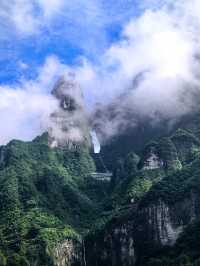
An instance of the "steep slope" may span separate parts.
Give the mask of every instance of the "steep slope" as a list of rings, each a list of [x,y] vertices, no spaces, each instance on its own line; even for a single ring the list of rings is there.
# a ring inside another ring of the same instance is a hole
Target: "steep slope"
[[[139,156],[146,145],[146,144],[152,140],[156,141],[163,137],[167,137],[173,134],[177,129],[181,128],[199,137],[200,127],[199,110],[198,108],[192,113],[187,114],[174,120],[165,118],[160,113],[145,115],[140,115],[137,110],[134,110],[134,106],[130,107],[127,103],[127,99],[129,94],[127,90],[127,93],[120,95],[117,99],[106,106],[100,106],[94,115],[92,121],[92,125],[96,130],[102,145],[101,149],[102,155],[107,164],[108,168],[112,169],[115,167],[117,159],[124,158],[129,153],[135,151]]]
[[[200,184],[200,144],[199,133],[200,123],[198,115],[185,118],[169,131],[161,134],[162,130],[158,130],[159,134],[150,134],[148,130],[146,132],[148,143],[142,143],[138,153],[134,153],[135,141],[133,134],[133,141],[126,152],[120,150],[122,146],[114,145],[111,153],[107,153],[108,160],[104,160],[106,164],[112,163],[113,175],[111,181],[95,179],[92,174],[96,169],[87,141],[80,142],[76,145],[71,145],[67,142],[49,148],[49,135],[45,134],[31,142],[25,142],[14,140],[7,145],[0,147],[0,265],[14,266],[18,265],[43,266],[111,266],[197,266],[199,262],[199,246]],[[139,131],[134,133],[139,136]]]
[[[6,146],[0,148],[0,228],[1,242],[0,240],[1,260],[6,260],[8,265],[80,265],[82,257],[82,237],[87,231],[96,217],[99,211],[99,200],[98,195],[101,191],[101,186],[90,178],[90,173],[94,171],[95,167],[86,147],[81,146],[74,151],[66,149],[53,149],[49,148],[47,135],[46,134],[31,142],[12,141]]]
[[[200,176],[200,143],[198,137],[198,125],[195,117],[193,122],[189,119],[190,125],[185,124],[183,129],[179,129],[175,131],[169,136],[148,144],[141,155],[137,170],[132,160],[132,172],[129,171],[130,167],[127,163],[128,157],[124,160],[120,160],[114,172],[113,181],[114,188],[110,197],[107,201],[105,209],[109,218],[99,229],[88,235],[86,246],[88,246],[87,261],[88,265],[99,265],[129,266],[136,265],[140,266],[153,265],[163,266],[190,265],[198,265],[199,253],[199,249],[195,244],[199,244],[198,239],[195,235],[194,231],[199,232],[199,221],[200,192],[199,188]],[[192,232],[190,239],[189,232]]]

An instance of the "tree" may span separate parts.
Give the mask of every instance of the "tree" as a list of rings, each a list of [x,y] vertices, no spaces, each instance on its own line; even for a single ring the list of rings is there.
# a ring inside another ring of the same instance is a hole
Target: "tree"
[[[124,165],[124,161],[122,159],[118,159],[118,162],[117,160],[116,166],[114,170],[113,175],[111,182],[112,187],[114,186],[121,180],[125,177]]]
[[[180,256],[179,257],[177,261],[178,262],[177,265],[180,266],[192,266],[191,260],[190,259],[187,255],[183,254]]]
[[[29,262],[27,260],[24,256],[20,256],[19,254],[15,253],[11,255],[8,259],[8,266],[30,266]]]
[[[7,264],[7,262],[6,258],[2,252],[0,250],[0,266],[6,266]]]
[[[129,153],[125,160],[124,165],[124,167],[126,174],[127,177],[135,175],[137,171],[137,166],[139,161],[139,157],[133,152],[132,152],[130,153]]]

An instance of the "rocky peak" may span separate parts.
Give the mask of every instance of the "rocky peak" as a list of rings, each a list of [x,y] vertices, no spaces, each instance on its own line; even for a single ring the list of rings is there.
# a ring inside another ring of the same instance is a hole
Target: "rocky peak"
[[[67,145],[70,148],[77,148],[81,144],[89,141],[88,132],[89,132],[88,125],[88,121],[85,108],[84,103],[83,95],[80,86],[76,80],[74,73],[68,73],[67,77],[61,77],[56,83],[52,91],[52,95],[58,100],[59,104],[56,112],[52,113],[51,118],[51,125],[49,129],[49,143],[51,147],[62,147]]]
[[[162,167],[163,163],[162,162],[159,158],[158,155],[152,152],[151,152],[148,157],[145,161],[144,164],[143,169],[148,170],[156,169]]]
[[[75,75],[72,73],[68,73],[68,77],[63,76],[59,78],[59,79],[56,83],[52,91],[52,94],[58,99],[60,103],[60,107],[62,110],[71,112],[75,111],[84,107],[84,103],[83,96],[80,85],[78,83],[75,78]]]
[[[141,160],[138,166],[144,170],[151,170],[161,168],[163,167],[163,160],[160,158],[158,150],[158,146],[157,143],[153,143],[148,144],[145,149],[143,153],[142,159]]]

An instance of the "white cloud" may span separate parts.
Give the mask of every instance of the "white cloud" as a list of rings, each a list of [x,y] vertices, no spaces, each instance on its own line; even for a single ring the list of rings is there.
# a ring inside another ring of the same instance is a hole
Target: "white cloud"
[[[17,34],[28,35],[39,34],[41,29],[49,26],[49,20],[59,14],[57,14],[61,9],[63,5],[64,1],[62,0],[47,0],[49,1],[43,0],[12,0],[8,1],[6,0],[2,0],[0,4],[0,10],[1,8],[0,15],[1,21],[3,21],[3,26],[8,28],[11,34],[14,28]]]
[[[10,103],[9,107],[0,110],[0,117],[5,115],[9,109],[13,110],[13,99],[28,98],[33,92],[35,102],[37,96],[46,97],[58,76],[71,70],[75,72],[84,90],[84,94],[89,105],[94,109],[97,102],[105,104],[116,98],[122,93],[126,92],[127,97],[123,97],[123,102],[119,102],[118,116],[114,122],[106,121],[103,128],[112,133],[112,126],[117,132],[119,121],[123,124],[130,121],[122,121],[124,117],[121,113],[128,108],[133,114],[137,113],[144,116],[148,116],[155,121],[161,116],[171,119],[175,119],[194,109],[195,103],[193,93],[199,93],[199,63],[198,59],[200,51],[199,29],[200,23],[200,5],[198,0],[187,1],[183,0],[177,0],[174,4],[171,0],[155,1],[143,1],[143,13],[138,17],[134,17],[124,26],[120,40],[110,46],[95,64],[85,58],[81,58],[77,65],[72,67],[66,66],[55,56],[48,57],[44,65],[38,69],[39,74],[35,81],[24,81],[20,89],[10,88],[13,97],[6,94],[7,88],[3,87],[0,92],[1,100]],[[93,46],[87,40],[87,36],[95,36],[94,42],[98,44],[99,39],[96,37],[105,25],[110,25],[113,15],[108,17],[109,11],[101,8],[106,6],[100,1],[89,2],[82,0],[76,0],[72,2],[52,1],[38,0],[42,13],[42,17],[45,21],[58,12],[61,17],[68,10],[67,15],[63,17],[72,22],[77,33],[67,29],[72,39],[78,41],[80,36],[81,45],[88,45],[88,51],[92,51]],[[33,125],[38,125],[36,119],[38,115],[34,108],[30,109],[31,105],[30,100],[26,100],[28,104],[23,107],[27,114],[24,119],[21,112],[16,112],[19,127],[8,129],[10,139],[13,132],[20,131],[20,123],[28,125],[28,121],[32,120],[31,112],[33,112],[34,121]],[[25,6],[21,13],[32,14],[30,10],[34,10],[35,6],[30,0],[29,5]],[[40,28],[34,20],[30,19],[29,30],[32,24]],[[82,26],[84,22],[88,28],[89,33],[83,30]],[[39,131],[30,129],[31,134],[36,135]],[[37,106],[40,114],[47,112]],[[22,4],[24,0],[12,0]],[[51,8],[48,13],[48,2]],[[120,17],[114,19],[122,21]],[[22,20],[16,20],[20,24]],[[136,85],[133,89],[133,81]],[[126,12],[125,18],[129,17]],[[3,101],[1,106],[5,106]]]
[[[24,0],[18,0],[20,1],[15,1],[12,3],[11,10],[11,14],[9,14],[10,18],[15,26],[20,32],[28,34],[29,33],[34,33],[36,32],[39,25],[39,21],[38,20],[33,14],[34,7],[32,3],[28,1]]]
[[[50,118],[48,117],[56,107],[56,103],[52,97],[41,92],[40,93],[36,93],[31,90],[27,91],[22,88],[14,88],[0,87],[0,115],[1,119],[0,130],[0,143],[5,144],[12,139],[17,139],[30,140],[35,137],[36,131],[38,135],[43,132],[42,121]]]
[[[112,46],[108,52],[107,55],[111,64],[118,63],[127,76],[132,77],[139,72],[146,70],[151,71],[156,71],[158,75],[165,77],[175,77],[180,74],[184,76],[189,73],[189,60],[192,58],[194,50],[194,44],[187,32],[183,32],[178,26],[176,26],[174,18],[162,11],[155,12],[147,11],[137,21],[133,20],[125,27],[124,34],[124,40]]]
[[[161,1],[159,7],[154,5],[152,9],[148,8],[137,18],[133,18],[124,28],[122,35],[121,40],[112,45],[103,56],[100,65],[96,66],[88,64],[93,71],[91,79],[84,86],[91,89],[88,96],[97,102],[106,103],[108,98],[117,97],[121,93],[126,92],[126,97],[123,97],[123,102],[117,101],[115,107],[117,115],[114,122],[107,117],[108,121],[103,116],[102,127],[106,133],[110,134],[118,132],[120,124],[130,123],[130,121],[125,121],[123,112],[132,112],[133,116],[137,115],[149,117],[153,123],[164,117],[164,118],[172,120],[178,119],[183,115],[197,108],[196,95],[200,93],[199,89],[200,85],[199,78],[199,59],[200,47],[199,30],[200,16],[197,10],[199,10],[199,2],[195,0],[189,2],[180,0],[175,3],[173,7],[169,5],[171,1],[165,1],[161,8]],[[136,77],[138,80],[137,84],[133,89],[133,82]]]
[[[43,66],[38,69],[38,77],[34,80],[23,80],[20,85],[14,86],[0,86],[0,121],[1,119],[0,128],[0,144],[4,144],[13,139],[33,140],[33,138],[47,130],[50,123],[50,115],[58,108],[58,104],[54,97],[50,93],[56,79],[65,71],[64,67],[55,56],[49,56]]]
[[[70,71],[70,67],[64,64],[62,64],[58,57],[54,55],[51,55],[47,57],[44,63],[41,67],[38,67],[38,75],[37,80],[40,85],[41,88],[41,86],[45,89],[52,89],[53,86],[57,80],[57,79],[60,75],[64,75]]]
[[[39,20],[34,15],[34,6],[32,1],[20,0],[13,0],[9,1],[3,0],[0,5],[1,6],[1,10],[0,15],[4,22],[4,27],[6,22],[7,22],[7,27],[13,27],[20,33],[27,34],[31,34],[35,33],[38,29],[39,24]]]
[[[35,0],[39,3],[38,4],[42,10],[44,16],[48,18],[57,14],[57,12],[60,12],[64,5],[64,3],[68,1],[68,0],[67,1],[61,0]]]

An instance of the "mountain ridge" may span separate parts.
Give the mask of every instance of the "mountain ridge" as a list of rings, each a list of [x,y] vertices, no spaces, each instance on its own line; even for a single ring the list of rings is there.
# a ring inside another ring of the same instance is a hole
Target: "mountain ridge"
[[[124,157],[119,157],[113,168],[113,176],[110,182],[102,180],[95,180],[91,175],[96,169],[90,146],[78,145],[76,150],[67,146],[51,148],[48,142],[48,132],[32,141],[26,142],[15,140],[0,148],[0,205],[1,209],[0,224],[0,262],[4,265],[71,266],[88,265],[111,266],[144,266],[155,265],[162,266],[187,265],[180,262],[185,260],[193,266],[200,257],[197,249],[192,250],[187,242],[189,230],[198,230],[198,207],[200,203],[199,181],[200,153],[200,147],[198,118],[196,114],[189,120],[189,124],[184,123],[184,127],[173,131],[170,135],[161,137],[146,144],[146,148],[137,155],[132,151]],[[118,146],[115,147],[117,153]]]

